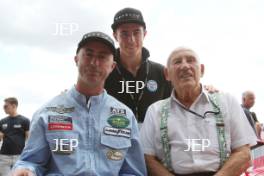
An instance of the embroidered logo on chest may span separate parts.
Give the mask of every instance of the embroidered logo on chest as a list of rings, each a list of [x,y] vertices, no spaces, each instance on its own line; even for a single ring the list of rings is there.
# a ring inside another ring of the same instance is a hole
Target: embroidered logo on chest
[[[49,116],[48,119],[48,130],[72,130],[73,128],[72,121],[72,117],[65,116],[59,115],[55,116]]]

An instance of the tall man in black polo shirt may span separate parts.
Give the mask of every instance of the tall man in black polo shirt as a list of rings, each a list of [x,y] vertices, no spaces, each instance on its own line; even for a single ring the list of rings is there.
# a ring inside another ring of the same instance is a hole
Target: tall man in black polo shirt
[[[147,109],[151,104],[159,100],[167,98],[171,95],[172,88],[170,82],[166,80],[164,73],[164,66],[158,63],[149,60],[150,54],[148,50],[142,44],[147,33],[146,26],[142,13],[138,9],[130,8],[123,8],[115,14],[113,23],[111,27],[112,27],[114,37],[120,46],[117,50],[115,61],[118,63],[105,82],[105,88],[109,94],[113,96],[128,106],[134,113],[139,123],[139,127],[144,120]],[[205,86],[205,89],[212,93],[218,91],[212,86]]]
[[[164,68],[162,65],[149,60],[149,51],[143,47],[143,41],[147,33],[146,30],[146,25],[141,12],[139,10],[132,8],[124,8],[116,13],[114,17],[114,21],[112,25],[113,33],[114,37],[119,44],[119,48],[117,51],[117,55],[116,59],[117,65],[106,81],[105,86],[107,92],[128,106],[132,109],[139,123],[142,123],[144,119],[146,111],[149,105],[159,100],[169,97],[171,93],[171,84],[165,79],[164,72]]]
[[[27,118],[17,113],[18,102],[16,98],[12,97],[4,99],[4,112],[10,116],[4,118],[0,120],[0,141],[3,140],[2,142],[2,146],[0,152],[0,176],[7,176],[10,171],[13,164],[14,164],[18,157],[21,153],[24,147],[26,138],[28,137],[29,126],[30,122]]]

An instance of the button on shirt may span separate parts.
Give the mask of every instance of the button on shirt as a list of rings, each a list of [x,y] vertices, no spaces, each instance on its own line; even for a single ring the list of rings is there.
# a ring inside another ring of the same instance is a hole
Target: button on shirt
[[[131,110],[111,96],[107,95],[106,91],[97,96],[90,96],[88,103],[86,97],[78,92],[74,87],[71,90],[56,97],[34,114],[32,126],[28,142],[19,160],[13,168],[27,168],[33,171],[37,175],[89,176],[103,176],[110,175],[114,176],[121,175],[146,175],[146,171],[143,153],[139,140],[138,130],[135,118]]]
[[[171,147],[171,153],[172,165],[174,172],[181,174],[185,174],[198,172],[217,171],[220,163],[218,139],[216,125],[215,115],[208,112],[204,119],[180,107],[180,103],[175,97],[173,92],[170,99],[171,108],[168,120],[168,135]],[[252,145],[256,144],[256,138],[252,129],[249,125],[242,109],[236,100],[231,95],[220,93],[220,108],[224,119],[225,127],[225,133],[227,145],[227,149],[230,154],[233,149],[235,149],[246,144]],[[141,129],[140,132],[143,149],[145,154],[157,156],[161,161],[164,156],[160,136],[160,124],[161,110],[164,100],[161,100],[150,106],[146,114],[145,120]],[[203,91],[202,92],[189,109],[203,116],[206,111],[213,111],[213,107],[208,97],[207,92]]]

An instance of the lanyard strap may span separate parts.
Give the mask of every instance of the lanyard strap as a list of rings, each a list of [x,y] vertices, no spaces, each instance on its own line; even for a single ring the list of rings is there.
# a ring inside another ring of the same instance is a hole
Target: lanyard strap
[[[165,99],[163,104],[161,108],[161,118],[160,129],[161,141],[164,154],[164,158],[162,160],[163,165],[170,171],[172,171],[171,152],[171,147],[169,143],[168,130],[168,119],[170,115],[170,98],[166,99]],[[220,162],[220,169],[229,156],[229,152],[228,154],[227,149],[224,126],[224,122],[223,117],[219,107],[218,98],[217,94],[210,94],[209,97],[210,102],[213,104],[214,111],[216,112],[220,112],[220,113],[215,114],[218,139],[220,154],[219,152]]]
[[[179,106],[180,107],[186,111],[188,111],[188,112],[193,114],[204,119],[206,116],[206,114],[213,113],[211,114],[215,114],[220,113],[220,109],[217,107],[216,106],[217,111],[206,111],[203,115],[196,113],[198,112],[192,111],[192,110],[187,108],[181,104],[176,101],[175,101]],[[217,105],[212,104],[215,106]]]
[[[138,108],[138,104],[142,98],[142,97],[144,93],[144,89],[143,88],[140,92],[138,99],[136,100],[135,96],[131,93],[127,93],[130,95],[131,100],[132,100],[135,107],[135,113],[136,119],[139,119]],[[150,62],[146,61],[146,76],[144,82],[144,86],[146,85],[149,73],[149,63]],[[122,78],[123,81],[126,82],[126,80],[120,69],[118,65],[116,65],[116,68],[118,73]]]

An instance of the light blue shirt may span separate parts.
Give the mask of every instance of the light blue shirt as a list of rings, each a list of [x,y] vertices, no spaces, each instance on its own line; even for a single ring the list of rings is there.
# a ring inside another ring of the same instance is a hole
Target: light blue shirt
[[[33,171],[38,176],[44,175],[61,176],[59,175],[70,176],[110,176],[125,175],[129,176],[134,175],[140,176],[147,175],[143,152],[139,140],[139,134],[136,120],[131,110],[126,106],[111,96],[104,92],[97,96],[91,96],[89,99],[85,96],[81,94],[74,88],[56,97],[37,111],[33,116],[29,139],[22,153],[20,158],[16,163],[13,169],[18,168],[27,168]]]

